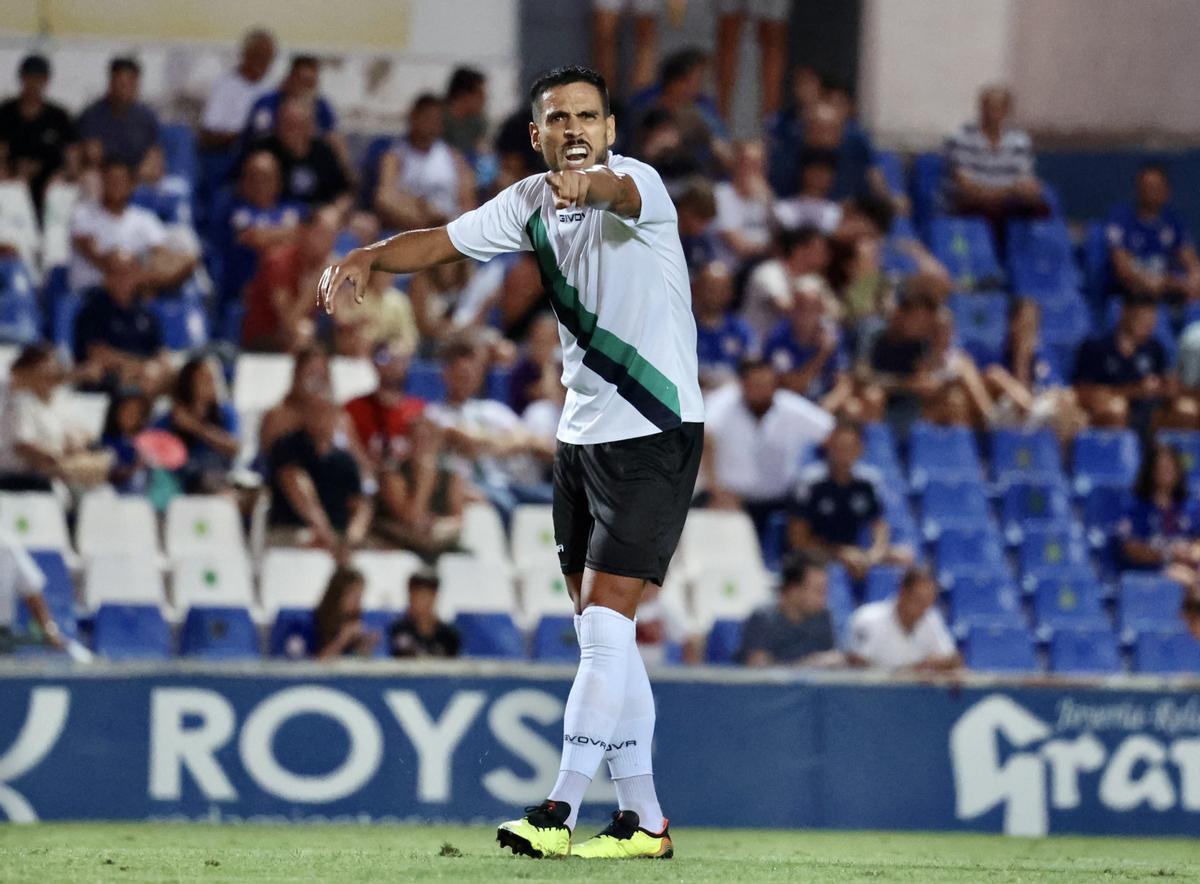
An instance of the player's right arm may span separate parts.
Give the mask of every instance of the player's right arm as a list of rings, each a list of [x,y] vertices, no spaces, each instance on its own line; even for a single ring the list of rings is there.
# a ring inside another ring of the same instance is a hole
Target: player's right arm
[[[350,283],[356,301],[362,303],[370,273],[375,270],[396,273],[409,273],[467,257],[455,248],[445,227],[403,232],[370,245],[352,250],[338,262],[327,267],[322,276],[318,288],[319,299],[326,312],[332,314],[335,308],[335,297],[344,283]]]

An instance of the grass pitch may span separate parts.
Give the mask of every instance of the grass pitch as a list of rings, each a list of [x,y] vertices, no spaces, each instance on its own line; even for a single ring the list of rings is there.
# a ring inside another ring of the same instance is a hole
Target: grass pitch
[[[185,882],[398,881],[494,882],[503,881],[580,881],[793,882],[890,881],[929,882],[1077,882],[1155,880],[1200,881],[1200,842],[1181,839],[1057,838],[1036,840],[973,835],[681,829],[676,836],[677,859],[666,861],[531,860],[498,850],[492,828],[452,826],[267,826],[143,824],[0,825],[0,882],[175,881]]]

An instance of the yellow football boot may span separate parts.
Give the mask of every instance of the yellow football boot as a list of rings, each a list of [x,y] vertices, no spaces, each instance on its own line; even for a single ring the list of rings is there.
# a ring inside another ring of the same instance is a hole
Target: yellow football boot
[[[663,826],[661,832],[653,833],[641,828],[638,816],[634,811],[618,811],[613,813],[613,820],[608,827],[594,837],[572,849],[571,856],[589,859],[672,858],[674,853],[667,820],[663,819]]]
[[[547,800],[540,805],[525,808],[526,816],[520,819],[502,823],[497,830],[497,839],[502,848],[507,846],[515,854],[520,854],[537,859],[549,857],[565,857],[571,853],[571,833],[564,823],[570,813],[570,807],[567,803]]]

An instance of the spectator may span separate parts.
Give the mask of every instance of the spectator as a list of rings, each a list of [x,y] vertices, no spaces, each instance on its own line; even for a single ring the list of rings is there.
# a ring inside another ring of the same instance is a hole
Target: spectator
[[[181,284],[197,266],[197,254],[172,249],[164,224],[151,212],[131,203],[134,186],[133,169],[120,160],[105,161],[101,174],[101,190],[99,203],[84,202],[76,208],[71,221],[72,255],[69,275],[72,290],[81,294],[102,285],[106,274],[119,255],[136,258],[138,286],[152,293]]]
[[[702,466],[711,506],[729,509],[743,509],[750,515],[762,537],[773,514],[787,511],[790,495],[804,463],[810,459],[813,449],[826,439],[835,422],[830,415],[801,396],[779,387],[776,373],[768,363],[750,358],[738,367],[739,382],[714,391],[706,398],[706,446]]]
[[[502,401],[480,398],[486,377],[486,362],[481,347],[467,340],[456,340],[447,345],[442,358],[447,393],[445,402],[429,406],[428,412],[431,420],[446,431],[445,437],[451,453],[451,467],[461,479],[469,482],[507,518],[518,503],[550,503],[550,485],[538,477],[537,463],[551,461],[555,446],[554,440],[535,437],[524,429],[518,416]]]
[[[395,284],[395,274],[374,270],[367,280],[366,295],[360,304],[352,299],[340,305],[334,317],[336,349],[338,355],[360,358],[371,358],[382,347],[409,354],[416,352],[420,342],[420,334],[410,297]]]
[[[1200,507],[1188,492],[1186,467],[1178,450],[1164,443],[1155,443],[1147,449],[1126,507],[1126,513],[1117,528],[1123,567],[1136,570],[1160,570],[1193,592],[1200,587]]]
[[[51,74],[50,62],[42,55],[27,55],[19,66],[20,91],[18,95],[0,104],[0,143],[6,151],[12,174],[27,182],[40,220],[43,212],[45,190],[52,178],[61,171],[71,178],[78,174],[79,158],[76,130],[67,112],[60,106],[44,99]]]
[[[108,259],[109,269],[101,287],[90,290],[75,319],[73,349],[77,375],[86,389],[111,391],[124,386],[136,387],[152,397],[164,391],[171,381],[173,374],[158,317],[147,305],[144,296],[143,275],[132,255],[119,252]]]
[[[1175,392],[1175,382],[1170,372],[1167,354],[1163,345],[1155,336],[1159,306],[1153,299],[1131,296],[1125,300],[1117,325],[1110,331],[1085,340],[1076,351],[1073,381],[1080,403],[1095,422],[1111,424],[1113,414],[1127,414],[1135,426],[1148,427],[1153,411],[1162,400]]]
[[[821,404],[826,410],[835,411],[850,390],[849,379],[844,373],[846,360],[836,319],[830,313],[831,294],[825,281],[814,274],[796,279],[789,315],[777,325],[765,339],[762,349],[763,358],[779,373],[783,387]]]
[[[823,90],[820,100],[807,104],[800,115],[780,116],[770,126],[769,174],[772,186],[779,197],[792,197],[802,181],[799,164],[803,157],[814,153],[831,155],[836,158],[836,173],[832,193],[835,200],[868,193],[890,200],[885,178],[877,164],[874,148],[865,130],[847,115],[846,105],[830,100],[827,91]]]
[[[317,208],[329,205],[336,206],[341,217],[351,206],[351,184],[336,153],[328,142],[318,137],[313,101],[294,97],[279,107],[277,123],[272,134],[252,143],[250,150],[265,150],[273,154],[279,163],[283,185],[283,200],[311,208]]]
[[[173,391],[171,410],[158,421],[157,426],[173,433],[182,440],[187,450],[187,461],[175,474],[186,494],[215,494],[230,488],[229,472],[239,451],[239,422],[236,410],[222,395],[223,387],[219,382],[211,357],[198,356],[192,358],[180,368]]]
[[[725,265],[719,262],[711,262],[692,282],[692,299],[697,328],[698,360],[702,387],[706,389],[714,388],[734,378],[739,365],[756,350],[756,340],[753,330],[745,320],[731,310],[734,295],[733,278]]]
[[[1013,107],[1012,95],[1005,87],[991,86],[979,93],[979,122],[965,124],[960,131],[949,138],[946,144],[946,178],[944,192],[947,209],[957,214],[982,215],[994,223],[998,232],[1002,232],[1001,222],[1012,217],[1047,215],[1049,211],[1040,183],[1034,172],[1034,157],[1031,139],[1023,130],[1008,125]]]
[[[841,562],[855,581],[862,581],[872,567],[885,563],[910,565],[915,557],[911,548],[891,543],[890,530],[883,506],[879,472],[861,462],[863,450],[862,430],[857,424],[842,422],[835,427],[825,442],[825,459],[806,468],[800,476],[790,529],[791,548],[813,551],[824,559]]]
[[[494,301],[498,290],[504,287],[506,266],[513,266],[502,259],[481,265],[468,261],[451,262],[414,273],[411,278],[408,291],[422,351],[431,353],[448,338],[468,328],[481,329],[485,308]]]
[[[474,206],[474,178],[461,154],[443,140],[444,109],[442,101],[427,92],[415,99],[409,114],[409,131],[384,156],[380,166],[378,187],[374,199],[375,210],[385,226],[404,229],[440,226]]]
[[[138,167],[151,147],[160,142],[160,127],[157,115],[145,104],[139,101],[141,68],[137,61],[128,57],[116,57],[110,62],[108,92],[84,110],[78,118],[78,133],[84,144],[85,159],[90,167],[99,167],[104,161],[115,160],[134,168]]]
[[[1109,218],[1106,233],[1113,276],[1118,288],[1128,294],[1167,300],[1190,302],[1200,299],[1200,263],[1191,234],[1171,203],[1171,190],[1165,167],[1156,163],[1146,163],[1137,171],[1135,201],[1118,206]]]
[[[278,131],[284,106],[294,100],[312,106],[315,129],[322,138],[333,137],[337,126],[337,118],[331,105],[320,93],[320,60],[313,55],[294,55],[290,61],[289,70],[278,89],[265,93],[255,100],[243,121],[245,128],[243,135],[245,143],[252,143]]]
[[[210,150],[225,150],[235,145],[247,122],[251,109],[268,90],[266,77],[275,59],[277,49],[274,35],[268,30],[256,29],[246,33],[242,40],[239,63],[236,68],[221,75],[214,84],[202,112],[199,135],[200,147]]]
[[[1181,618],[1189,635],[1198,642],[1200,642],[1200,592],[1193,589],[1185,593],[1181,606]]]
[[[795,196],[777,202],[774,207],[774,219],[784,230],[792,230],[807,226],[814,227],[827,236],[835,232],[841,220],[842,210],[839,204],[832,199],[837,169],[837,155],[835,150],[805,150],[800,159],[800,177],[799,190]]]
[[[756,20],[760,67],[760,116],[769,116],[780,110],[788,49],[787,45],[791,6],[790,0],[723,0],[718,5],[717,38],[718,109],[723,119],[731,119],[733,93],[737,78],[742,30],[745,18]]]
[[[658,20],[664,8],[663,0],[592,0],[592,56],[594,68],[602,75],[614,94],[625,95],[638,92],[650,86],[653,82],[658,53]],[[618,38],[622,18],[626,13],[632,19],[633,37],[633,60],[629,70],[628,92],[621,91],[618,62]],[[678,18],[673,8],[680,5],[676,0],[672,0],[673,18]]]
[[[222,232],[220,253],[222,302],[240,300],[246,285],[254,276],[262,257],[275,248],[292,244],[297,237],[303,206],[282,200],[282,177],[279,162],[269,150],[256,150],[247,157],[241,168],[236,197],[228,216],[227,226]]]
[[[383,509],[377,514],[376,527],[401,545],[431,555],[445,550],[458,537],[466,490],[462,479],[448,470],[439,469],[438,459],[442,444],[441,434],[424,416],[425,402],[405,393],[408,363],[408,353],[381,345],[373,356],[379,384],[374,392],[351,401],[345,407],[360,449],[364,452],[379,489],[378,497]]]
[[[497,157],[499,168],[495,187],[500,188],[506,187],[530,175],[544,173],[545,165],[541,155],[532,148],[529,133],[530,112],[528,104],[524,104],[502,121],[494,136],[493,147]]]
[[[140,495],[145,494],[149,485],[149,468],[142,458],[135,444],[136,436],[147,428],[153,400],[135,388],[128,388],[116,391],[110,398],[100,439],[100,446],[111,454],[112,464],[108,478],[109,483],[121,494]]]
[[[66,646],[60,628],[53,618],[42,594],[46,581],[44,573],[17,539],[5,530],[0,535],[0,655],[13,652],[15,644],[13,628],[17,618],[16,608],[18,596],[26,607],[39,628],[43,642],[56,650],[64,650]]]
[[[704,638],[692,633],[686,612],[682,608],[681,600],[664,594],[661,586],[648,581],[636,610],[635,627],[635,638],[638,650],[646,666],[662,666],[678,662],[693,664],[701,662],[703,658]]]
[[[552,312],[542,312],[531,322],[523,344],[522,356],[513,368],[509,380],[509,405],[516,414],[521,415],[531,402],[541,398],[543,376],[548,369],[560,364],[561,348],[557,321]]]
[[[769,251],[772,241],[772,216],[774,196],[766,179],[763,146],[759,141],[739,141],[733,149],[733,169],[730,181],[719,183],[713,188],[717,212],[715,226],[722,247],[720,256],[729,266],[738,267],[742,262],[762,257]]]
[[[716,214],[716,205],[711,184],[701,176],[693,176],[674,199],[677,213],[680,239],[690,276],[694,277],[716,259],[715,237],[712,227]]]
[[[262,257],[255,275],[246,286],[245,297],[246,312],[242,323],[242,343],[247,349],[276,352],[296,352],[311,342],[315,336],[316,285],[333,249],[337,228],[337,209],[328,207],[312,215],[301,227],[295,241],[270,248]]]
[[[364,575],[355,568],[340,565],[334,572],[314,613],[316,656],[317,660],[327,660],[345,656],[371,656],[381,637],[378,633],[368,629],[363,619],[362,599],[365,585]]]
[[[697,157],[691,153],[683,141],[683,133],[673,113],[665,108],[653,108],[642,116],[635,131],[640,134],[634,152],[659,173],[669,194],[676,197],[688,186],[693,178],[709,182]]]
[[[886,326],[870,347],[868,363],[871,383],[886,396],[888,421],[904,433],[925,405],[932,401],[941,387],[932,368],[930,353],[937,315],[938,305],[935,299],[922,291],[906,291],[891,315]]]
[[[933,401],[929,403],[928,415],[933,422],[949,426],[967,426],[982,430],[987,428],[995,419],[995,404],[972,357],[955,343],[954,316],[948,308],[942,307],[936,312],[933,337],[931,341],[929,365],[937,388]]]
[[[850,620],[850,648],[848,659],[852,665],[897,670],[910,670],[920,672],[942,672],[960,669],[962,660],[942,616],[935,606],[939,588],[930,573],[922,567],[912,567],[904,574],[897,595],[887,599],[863,605],[855,611]]]
[[[845,662],[842,654],[835,649],[834,629],[827,603],[828,580],[825,567],[803,554],[791,553],[783,564],[778,601],[755,612],[746,622],[737,660],[747,666],[760,667],[775,665],[835,666]]]
[[[316,546],[329,550],[340,558],[365,541],[373,513],[372,501],[365,496],[359,467],[352,456],[335,444],[339,411],[330,400],[317,399],[308,404],[302,418],[302,429],[276,440],[268,454],[271,506],[268,517],[270,544],[284,546]]]
[[[830,254],[827,239],[814,227],[804,227],[794,231],[784,231],[776,236],[776,256],[756,266],[747,279],[742,314],[759,340],[763,340],[790,314],[795,290],[800,280],[813,275],[823,275],[829,264]]]
[[[410,577],[408,585],[408,605],[406,611],[392,626],[390,632],[390,646],[391,656],[399,658],[426,657],[458,657],[461,644],[461,637],[456,627],[440,620],[436,611],[436,604],[439,581],[435,571],[423,570],[415,573]]]
[[[24,348],[10,367],[10,382],[0,418],[0,491],[51,491],[55,480],[61,480],[74,484],[101,484],[108,475],[110,463],[108,454],[88,452],[90,440],[85,432],[74,424],[65,413],[59,394],[66,375],[51,345],[35,344]]]
[[[4,155],[6,144],[0,140],[0,261],[15,255],[37,280],[44,246],[44,238],[39,225],[38,214],[28,185],[25,180],[11,174]]]
[[[703,92],[710,57],[702,50],[692,48],[681,50],[666,58],[660,67],[659,82],[635,96],[630,103],[630,112],[634,120],[645,120],[648,110],[659,109],[669,112],[679,130],[683,149],[699,163],[700,171],[711,174],[731,166],[732,156],[724,123],[716,107]],[[640,133],[634,143],[645,144],[645,138]]]
[[[473,158],[487,151],[485,139],[488,127],[486,114],[487,92],[487,78],[482,72],[470,67],[458,67],[452,73],[448,85],[444,102],[442,137],[447,145],[464,157]]]

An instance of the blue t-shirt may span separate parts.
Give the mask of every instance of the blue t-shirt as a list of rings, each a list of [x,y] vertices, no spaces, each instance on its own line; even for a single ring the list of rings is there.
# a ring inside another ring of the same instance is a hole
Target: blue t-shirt
[[[1117,527],[1117,534],[1122,540],[1136,539],[1162,549],[1172,541],[1192,539],[1200,535],[1200,505],[1195,501],[1187,500],[1181,504],[1163,510],[1153,501],[1130,494],[1124,517]],[[1158,566],[1141,564],[1126,560],[1124,564],[1127,568],[1152,569]]]
[[[697,321],[697,339],[698,361],[700,368],[719,366],[726,366],[736,369],[739,364],[753,349],[754,339],[753,331],[747,322],[739,316],[727,312],[718,326],[712,327]]]
[[[1120,248],[1129,251],[1140,270],[1158,274],[1165,274],[1176,268],[1179,250],[1194,243],[1182,220],[1172,207],[1168,206],[1163,209],[1157,218],[1146,220],[1139,217],[1133,203],[1126,203],[1117,207],[1110,217],[1106,227],[1106,239],[1110,249]]]
[[[260,97],[253,105],[247,117],[243,138],[245,144],[250,144],[273,133],[279,109],[284,96],[280,90],[275,90]],[[337,120],[336,115],[328,101],[323,96],[317,96],[315,103],[315,120],[318,133],[323,136],[336,128]]]
[[[233,205],[229,213],[225,231],[225,245],[222,258],[221,290],[224,297],[237,298],[257,270],[258,254],[254,249],[237,243],[238,237],[245,231],[256,228],[280,226],[286,224],[293,226],[298,225],[303,213],[302,207],[294,203],[282,202],[267,208],[258,207],[239,199]]]
[[[793,109],[780,112],[769,119],[766,125],[768,145],[768,178],[772,188],[780,199],[793,196],[799,191],[801,161],[806,145],[803,115]],[[851,119],[845,125],[841,142],[836,149],[837,163],[832,198],[837,199],[855,195],[865,190],[867,173],[877,162],[875,149],[866,131],[857,120]]]
[[[100,440],[101,446],[112,453],[113,459],[110,481],[119,494],[144,494],[148,484],[148,471],[144,468],[134,469],[138,462],[138,453],[130,436],[105,435]],[[124,478],[118,479],[115,474],[117,470],[130,471]]]
[[[780,375],[801,369],[818,354],[819,346],[802,344],[795,339],[790,322],[783,319],[768,335],[764,343],[762,353],[764,360],[773,366]],[[811,399],[815,399],[829,392],[845,364],[845,356],[841,334],[836,331],[837,343],[833,352],[827,360],[822,370],[803,394]]]

